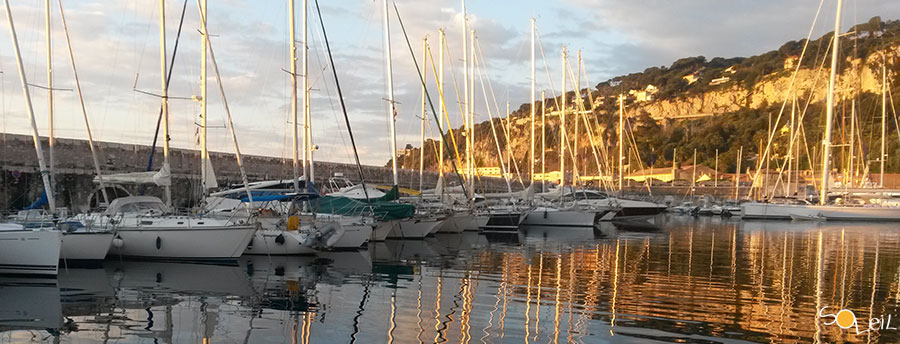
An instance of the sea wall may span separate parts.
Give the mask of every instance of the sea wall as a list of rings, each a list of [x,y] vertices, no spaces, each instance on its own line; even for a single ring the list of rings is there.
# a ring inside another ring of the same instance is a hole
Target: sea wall
[[[38,198],[43,190],[33,142],[30,136],[0,133],[0,210],[15,210],[28,205]],[[76,210],[86,210],[99,188],[93,181],[95,173],[89,145],[86,140],[70,139],[57,139],[55,147],[55,167],[60,206]],[[173,180],[173,205],[180,207],[192,206],[200,194],[199,178],[200,168],[198,151],[184,149],[170,149],[170,163]],[[146,171],[151,147],[143,145],[103,142],[97,142],[97,148],[103,173],[118,173]],[[249,179],[253,181],[284,178],[289,179],[292,174],[292,160],[273,157],[244,155],[243,159]],[[211,152],[210,156],[219,185],[237,184],[241,182],[239,169],[233,153]],[[353,182],[360,182],[359,174],[355,164],[327,162],[315,162],[316,181],[320,186],[336,173],[341,173]],[[374,166],[362,166],[363,174],[368,183],[391,184],[392,174],[389,168]],[[107,190],[119,195],[134,194],[162,195],[161,187],[147,187],[124,186]],[[400,187],[418,188],[418,170],[401,169],[399,173]],[[478,190],[505,190],[505,182],[492,178],[481,178],[477,186]],[[433,188],[437,181],[437,173],[425,172],[423,177],[426,188]],[[153,159],[153,168],[158,170],[163,160],[162,149],[157,147]],[[46,160],[48,143],[47,138],[42,138],[42,145]]]

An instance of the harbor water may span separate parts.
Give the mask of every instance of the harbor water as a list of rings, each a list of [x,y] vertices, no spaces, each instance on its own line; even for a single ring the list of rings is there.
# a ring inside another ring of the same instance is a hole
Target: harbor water
[[[312,257],[245,256],[229,265],[108,260],[94,267],[67,267],[61,261],[58,279],[0,277],[0,343],[51,342],[74,343],[551,343],[643,343],[651,341],[691,343],[790,342],[900,342],[900,227],[891,224],[857,223],[758,221],[667,215],[657,219],[658,228],[605,223],[596,228],[522,227],[517,234],[496,237],[472,232],[439,235],[421,240],[393,240],[370,244],[363,251],[325,252]]]

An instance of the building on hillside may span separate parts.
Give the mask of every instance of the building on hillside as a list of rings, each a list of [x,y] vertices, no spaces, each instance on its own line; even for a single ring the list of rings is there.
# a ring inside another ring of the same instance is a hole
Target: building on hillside
[[[723,74],[734,74],[736,73],[736,69],[734,65],[730,66],[721,73]]]
[[[635,95],[635,102],[642,102],[651,101],[654,99],[654,95],[658,92],[658,88],[651,84],[646,87],[645,89],[641,90],[633,90],[628,93]]]
[[[791,55],[784,59],[783,69],[787,69],[786,70],[795,68],[797,63],[799,60],[799,56],[795,55]]]
[[[550,171],[552,172],[540,173],[535,173],[534,176],[534,180],[539,181],[551,181],[555,182],[560,180],[561,175],[559,171]]]
[[[723,84],[729,81],[730,81],[730,77],[726,76],[722,76],[722,77],[717,78],[710,81],[709,85],[714,86]]]
[[[500,167],[478,167],[476,171],[477,175],[489,177],[503,177],[503,175]]]
[[[700,79],[700,71],[696,71],[692,73],[684,76],[681,78],[686,81],[689,85],[692,84]]]
[[[644,182],[651,179],[655,181],[666,182],[671,182],[674,180],[681,180],[690,181],[693,175],[696,177],[695,182],[700,182],[714,179],[718,175],[720,180],[723,179],[724,174],[720,173],[717,174],[715,170],[704,165],[697,164],[696,175],[694,175],[694,165],[675,166],[674,170],[672,166],[664,167],[653,167],[633,172],[625,176],[624,179],[639,182]]]

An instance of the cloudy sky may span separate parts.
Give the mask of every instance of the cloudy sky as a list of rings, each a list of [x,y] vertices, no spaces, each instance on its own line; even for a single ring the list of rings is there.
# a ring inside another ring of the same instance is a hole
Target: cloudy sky
[[[506,1],[472,0],[467,2],[468,22],[475,31],[485,67],[478,72],[485,76],[476,80],[476,115],[478,122],[504,111],[507,100],[514,109],[529,100],[530,68],[530,19],[535,17],[543,51],[537,50],[537,91],[560,87],[560,47],[567,45],[573,67],[577,50],[583,51],[587,81],[593,85],[614,76],[663,65],[685,56],[749,56],[778,48],[784,41],[806,37],[821,3],[814,0],[646,0],[642,1],[610,0]],[[160,92],[158,1],[62,0],[95,140],[150,144],[161,100],[136,91]],[[246,1],[214,0],[209,2],[208,26],[243,153],[291,157],[290,91],[287,0]],[[325,26],[363,163],[382,165],[389,159],[381,1],[331,0],[321,2]],[[445,90],[450,117],[455,126],[461,122],[453,78],[462,93],[462,4],[458,1],[423,1],[403,0],[396,2],[417,58],[422,58],[422,37],[428,37],[434,59],[439,57],[438,29],[443,28],[447,35]],[[309,46],[312,124],[318,160],[351,162],[350,148],[314,5],[309,3]],[[390,11],[394,89],[398,104],[397,131],[399,147],[419,141],[420,85],[403,35],[392,7]],[[57,136],[86,138],[74,88],[57,2],[52,0],[52,49]],[[12,9],[29,84],[47,85],[44,0],[14,0]],[[0,132],[28,134],[30,129],[8,28],[0,29]],[[189,98],[200,93],[199,18],[196,0],[189,0],[169,95]],[[199,102],[172,98],[170,104],[173,147],[198,148]],[[879,14],[885,19],[900,19],[900,1],[849,0],[844,2],[844,28]],[[225,113],[210,66],[209,109],[209,143],[212,150],[231,152],[231,139],[224,127]],[[170,59],[184,0],[166,0],[168,54]],[[30,88],[41,135],[47,135],[47,90]],[[835,0],[825,0],[813,36],[817,37],[833,28]],[[437,97],[430,68],[427,77],[433,96]],[[300,32],[301,0],[297,0],[298,41]]]

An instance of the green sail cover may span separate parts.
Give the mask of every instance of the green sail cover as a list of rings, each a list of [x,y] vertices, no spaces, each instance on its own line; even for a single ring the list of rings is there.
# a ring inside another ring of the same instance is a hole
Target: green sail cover
[[[412,217],[415,213],[415,207],[412,205],[380,200],[374,200],[370,203],[360,200],[345,197],[323,196],[314,201],[316,204],[315,212],[351,216],[358,216],[370,214],[374,214],[375,220],[392,220]]]
[[[376,202],[380,202],[393,201],[399,199],[399,195],[400,195],[398,186],[397,185],[393,185],[390,191],[386,193],[382,196],[374,201]]]

